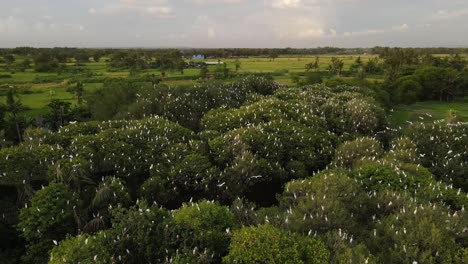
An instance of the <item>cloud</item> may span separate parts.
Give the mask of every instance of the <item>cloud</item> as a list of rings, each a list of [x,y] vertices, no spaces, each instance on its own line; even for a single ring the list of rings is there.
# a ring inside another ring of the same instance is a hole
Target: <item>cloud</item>
[[[211,40],[212,39],[216,38],[216,33],[214,29],[213,28],[209,28],[208,31],[208,36]]]
[[[297,7],[301,4],[301,0],[273,0],[271,4],[272,7],[275,8],[283,9],[288,8],[293,8]]]
[[[24,22],[23,20],[13,16],[9,16],[5,18],[1,18],[0,16],[0,33],[10,34],[14,33],[18,33],[24,26]]]
[[[466,16],[468,16],[468,8],[460,8],[462,9],[454,10],[439,10],[434,14],[431,16],[430,20],[436,21],[451,20],[457,19]]]
[[[400,25],[391,27],[392,28],[369,29],[360,31],[344,32],[343,35],[345,37],[362,36],[366,36],[382,34],[393,32],[405,32],[410,30],[410,26],[405,23]]]
[[[411,28],[407,25],[409,24],[404,23],[406,24],[404,24],[397,26],[393,27],[393,30],[398,31],[407,31]]]
[[[319,19],[315,19],[309,18],[305,16],[291,16],[275,14],[274,13],[266,17],[268,22],[268,26],[274,33],[276,38],[283,39],[288,39],[292,40],[297,39],[316,39],[321,37],[325,35],[325,31],[323,28],[322,23]]]
[[[335,7],[339,5],[348,4],[355,4],[360,2],[364,0],[266,0],[267,3],[268,1],[268,5],[274,8],[282,9],[293,8],[299,8],[297,7],[303,8],[326,7]]]
[[[61,32],[65,31],[70,33],[74,31],[76,32],[86,30],[85,26],[81,24],[71,23],[57,24],[59,23],[52,22],[52,17],[42,16],[43,17],[34,18],[28,17],[28,18],[12,16],[9,16],[5,18],[0,18],[0,34],[10,35],[15,38],[22,38],[26,36],[33,38],[35,38],[39,35],[40,36],[54,36],[57,32]]]
[[[347,37],[356,36],[367,36],[371,35],[382,34],[386,32],[384,29],[370,29],[366,30],[360,31],[344,32],[343,35],[343,36]]]
[[[468,21],[468,0],[419,0],[409,1],[397,0],[393,1],[379,0],[87,0],[77,1],[21,0],[19,1],[4,1],[0,10],[0,46],[39,44],[46,46],[64,45],[69,46],[152,46],[157,45],[207,47],[275,47],[352,46],[386,45],[427,46],[435,45],[442,46],[466,46],[468,39],[466,28]]]
[[[246,0],[186,0],[186,2],[187,2],[200,5],[204,5],[211,4],[209,5],[220,4],[238,4],[245,3],[248,1]]]
[[[88,13],[93,14],[97,13],[111,15],[116,15],[124,13],[135,13],[141,15],[147,15],[159,17],[169,17],[173,15],[173,8],[169,5],[168,0],[121,0],[116,4],[112,4],[108,5],[101,9],[97,9],[93,8],[88,9]]]

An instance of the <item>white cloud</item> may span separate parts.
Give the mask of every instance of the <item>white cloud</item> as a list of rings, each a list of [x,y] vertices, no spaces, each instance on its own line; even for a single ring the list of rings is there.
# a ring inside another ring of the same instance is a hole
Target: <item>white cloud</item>
[[[208,36],[211,40],[212,39],[216,38],[216,33],[214,29],[213,28],[209,28],[208,31]]]
[[[121,0],[116,4],[108,5],[101,9],[97,10],[94,8],[90,8],[88,11],[89,14],[99,13],[111,15],[126,13],[136,13],[140,15],[147,15],[161,17],[168,17],[173,15],[173,8],[169,4],[168,0]]]
[[[367,30],[359,31],[345,32],[342,34],[346,37],[357,36],[367,36],[371,35],[382,34],[386,32],[384,29],[369,29]]]
[[[162,7],[156,6],[145,7],[145,11],[150,14],[154,14],[159,15],[157,14],[167,15],[171,14],[172,10],[170,7],[166,7],[164,6]]]
[[[62,24],[52,22],[52,17],[39,17],[35,18],[31,17],[24,18],[24,17],[9,16],[5,18],[0,18],[0,33],[6,35],[10,35],[13,39],[28,37],[32,39],[39,37],[51,37],[60,32],[62,33],[65,32],[69,33],[75,31],[73,32],[85,31],[85,26],[81,24],[70,23],[66,23]]]
[[[280,19],[276,23],[272,24],[274,30],[277,36],[281,39],[302,39],[319,38],[325,35],[324,31],[320,22],[306,17],[284,17]]]
[[[405,32],[410,30],[410,26],[406,23],[396,26],[394,26],[390,28],[370,29],[359,31],[344,32],[343,35],[345,37],[362,36],[366,36],[382,34],[393,32]]]
[[[430,20],[438,21],[443,20],[450,20],[457,19],[461,17],[468,16],[468,8],[460,8],[462,9],[454,10],[439,10],[434,14],[431,16]]]
[[[300,5],[301,1],[302,0],[273,0],[271,4],[271,5],[273,8],[277,8],[281,9],[298,7]]]
[[[238,4],[247,2],[247,0],[186,0],[187,2],[195,4],[202,5],[211,4],[209,5],[216,4]]]
[[[358,0],[104,0],[62,1],[32,0],[10,1],[3,0],[0,10],[0,46],[26,45],[39,43],[45,46],[65,45],[70,46],[149,46],[163,43],[167,46],[222,47],[279,47],[283,46],[300,47],[324,46],[419,45],[466,45],[468,41],[468,34],[464,34],[468,23],[468,7],[467,0],[416,0],[412,1]],[[166,21],[154,21],[160,18],[177,18]],[[393,16],[384,16],[391,12]]]
[[[406,24],[404,24],[397,26],[393,27],[393,30],[398,31],[407,31],[411,28],[407,25],[409,24],[404,23]]]
[[[24,26],[24,22],[23,20],[13,16],[9,16],[5,18],[1,18],[0,16],[0,33],[10,34],[14,33],[18,33],[23,26]]]
[[[268,1],[268,5],[274,8],[282,9],[291,8],[295,8],[299,7],[303,8],[326,7],[326,6],[333,7],[337,7],[338,5],[349,4],[354,4],[360,2],[364,0],[266,0],[267,3]]]
[[[428,28],[432,26],[432,24],[428,23],[424,23],[426,24],[418,24],[414,27],[419,28]]]

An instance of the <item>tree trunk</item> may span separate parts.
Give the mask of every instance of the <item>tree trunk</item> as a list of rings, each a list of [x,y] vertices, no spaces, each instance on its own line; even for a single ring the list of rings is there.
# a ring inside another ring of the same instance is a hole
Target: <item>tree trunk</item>
[[[19,143],[23,142],[22,141],[22,137],[20,128],[19,123],[16,117],[16,114],[14,117],[16,129],[18,137]]]
[[[60,127],[63,127],[63,120],[64,110],[62,106],[60,109]]]

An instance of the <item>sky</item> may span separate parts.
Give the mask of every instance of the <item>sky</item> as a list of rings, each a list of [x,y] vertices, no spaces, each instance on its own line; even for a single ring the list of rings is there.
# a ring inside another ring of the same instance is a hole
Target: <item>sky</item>
[[[468,0],[0,0],[0,47],[32,46],[38,47],[159,47],[226,48],[272,48],[276,47],[311,48],[321,46],[348,47],[398,46],[405,47],[468,47]]]

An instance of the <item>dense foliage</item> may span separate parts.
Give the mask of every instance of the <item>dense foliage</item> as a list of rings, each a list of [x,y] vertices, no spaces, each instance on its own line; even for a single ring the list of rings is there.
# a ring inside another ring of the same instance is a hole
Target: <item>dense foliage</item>
[[[63,102],[51,101],[46,128],[27,128],[21,101],[10,91],[6,107],[0,107],[1,127],[10,133],[16,144],[2,144],[0,151],[0,244],[0,259],[15,263],[361,263],[468,263],[467,205],[468,124],[459,122],[413,123],[405,129],[390,128],[387,119],[387,104],[425,100],[452,100],[466,94],[466,78],[455,55],[446,61],[427,58],[423,62],[417,50],[398,50],[376,49],[385,60],[382,66],[387,76],[385,84],[375,86],[359,78],[354,86],[344,85],[342,79],[328,79],[326,84],[309,84],[297,87],[281,86],[270,78],[252,76],[223,83],[210,81],[191,86],[168,87],[157,80],[133,79],[106,81],[103,88],[86,95],[86,105],[73,109]],[[58,50],[32,50],[25,48],[14,51],[36,55],[36,71],[48,71],[71,55],[76,61],[98,60],[106,53],[111,56],[110,67],[121,68],[159,67],[169,70],[180,66],[172,60],[159,60],[154,64],[149,63],[150,52],[140,51],[129,52]],[[342,62],[335,58],[331,70],[337,76],[342,74]],[[356,59],[355,74],[361,73],[367,66]],[[174,58],[181,56],[173,51],[165,52]],[[79,81],[73,93],[81,91]],[[373,61],[368,67],[380,67]]]

